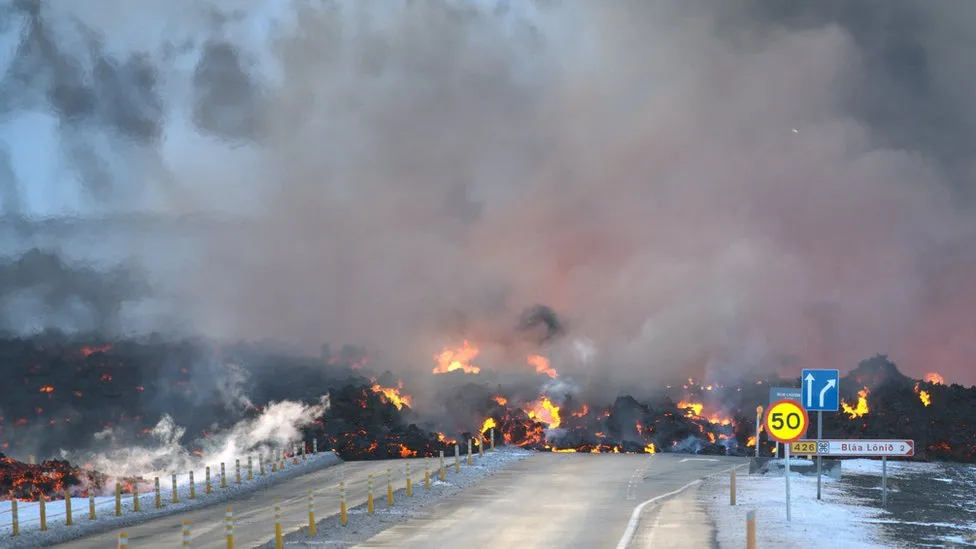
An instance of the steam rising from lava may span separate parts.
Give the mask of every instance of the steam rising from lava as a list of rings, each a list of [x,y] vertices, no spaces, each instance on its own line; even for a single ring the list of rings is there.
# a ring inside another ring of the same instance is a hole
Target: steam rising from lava
[[[850,366],[880,349],[914,375],[937,369],[951,379],[971,383],[976,299],[976,224],[971,197],[976,120],[973,58],[956,49],[976,28],[968,5],[925,2],[727,1],[402,2],[202,1],[4,3],[0,91],[0,206],[3,216],[0,315],[7,329],[26,333],[44,326],[108,332],[196,332],[219,338],[274,339],[315,349],[325,340],[364,346],[379,369],[429,374],[431,353],[467,339],[479,346],[481,366],[524,371],[528,354],[542,354],[593,392],[652,386],[670,374],[716,377],[787,365]],[[34,247],[62,262],[16,261]]]

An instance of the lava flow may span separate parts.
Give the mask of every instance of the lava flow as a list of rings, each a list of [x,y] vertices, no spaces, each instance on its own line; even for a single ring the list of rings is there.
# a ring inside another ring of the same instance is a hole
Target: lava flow
[[[17,498],[52,497],[86,486],[87,473],[64,462],[46,461],[33,467],[24,464],[28,456],[81,455],[100,452],[98,433],[111,430],[116,447],[153,446],[153,429],[165,412],[181,430],[180,446],[204,463],[210,458],[208,442],[243,421],[252,421],[274,402],[316,403],[327,393],[330,405],[301,429],[302,437],[349,460],[434,456],[460,446],[487,444],[493,431],[496,445],[509,444],[542,451],[626,453],[669,452],[728,455],[770,454],[774,446],[756,430],[757,406],[768,403],[768,386],[799,386],[799,379],[763,378],[722,385],[695,381],[663,387],[639,399],[624,394],[608,401],[585,401],[572,391],[573,380],[559,374],[549,360],[528,359],[540,379],[500,385],[497,371],[487,375],[473,362],[479,355],[477,346],[469,341],[435,356],[434,375],[418,380],[368,370],[364,354],[345,347],[341,354],[323,352],[321,359],[292,359],[250,344],[227,347],[196,342],[70,342],[60,335],[27,339],[0,339],[8,382],[0,386],[0,450],[9,456],[0,461],[0,489]],[[841,381],[842,411],[823,415],[824,435],[836,438],[910,438],[916,440],[916,459],[976,460],[976,389],[946,384],[935,372],[922,379],[906,378],[885,356],[864,360]],[[424,383],[424,401],[415,409],[410,383]],[[546,391],[557,376],[562,388],[558,394]],[[242,451],[272,449],[264,441]],[[228,394],[248,395],[245,406]],[[227,392],[228,380],[233,380],[235,391]],[[291,442],[275,449],[287,451]]]

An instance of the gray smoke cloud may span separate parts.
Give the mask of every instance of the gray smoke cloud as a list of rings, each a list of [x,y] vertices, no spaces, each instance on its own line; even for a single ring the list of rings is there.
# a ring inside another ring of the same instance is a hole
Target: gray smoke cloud
[[[971,183],[976,132],[974,63],[966,45],[976,38],[976,14],[961,5],[915,1],[568,1],[504,2],[148,1],[87,0],[83,2],[7,4],[0,67],[6,67],[0,97],[0,202],[9,230],[0,237],[0,251],[13,259],[33,248],[56,250],[68,265],[101,270],[138,264],[149,288],[114,287],[118,307],[87,316],[91,328],[128,332],[197,332],[220,338],[274,338],[317,350],[323,342],[367,346],[374,365],[429,373],[431,355],[466,338],[483,348],[482,363],[527,370],[523,353],[543,347],[558,369],[612,388],[654,383],[677,373],[722,377],[757,370],[798,371],[797,365],[848,368],[877,352],[886,352],[910,375],[939,370],[951,380],[976,382],[968,361],[975,353],[976,246]],[[31,311],[3,290],[5,325],[66,324],[41,302]],[[524,330],[533,310],[555,312]]]

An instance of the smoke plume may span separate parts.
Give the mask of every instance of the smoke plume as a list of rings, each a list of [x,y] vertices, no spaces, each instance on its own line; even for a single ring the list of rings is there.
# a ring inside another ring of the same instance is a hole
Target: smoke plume
[[[722,2],[624,0],[357,2],[241,0],[120,2],[7,2],[0,37],[0,193],[2,270],[0,313],[4,328],[28,333],[42,325],[117,333],[199,333],[223,339],[274,339],[317,351],[323,343],[365,346],[375,364],[398,371],[430,372],[432,353],[467,338],[485,348],[480,359],[525,370],[523,347],[543,348],[560,370],[617,389],[693,373],[721,376],[803,366],[846,368],[883,351],[912,376],[935,370],[958,382],[976,383],[967,362],[975,350],[976,221],[971,183],[976,132],[976,64],[963,45],[976,37],[974,11],[953,3],[737,0]],[[27,253],[57,254],[40,277],[19,278],[7,272]],[[96,284],[92,271],[126,283]]]

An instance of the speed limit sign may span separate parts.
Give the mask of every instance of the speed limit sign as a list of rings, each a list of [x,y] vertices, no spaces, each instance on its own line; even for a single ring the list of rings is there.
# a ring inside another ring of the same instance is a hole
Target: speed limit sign
[[[807,429],[809,420],[807,411],[796,401],[784,399],[775,402],[770,405],[765,416],[764,427],[770,438],[778,442],[786,444],[793,442],[803,437]]]

